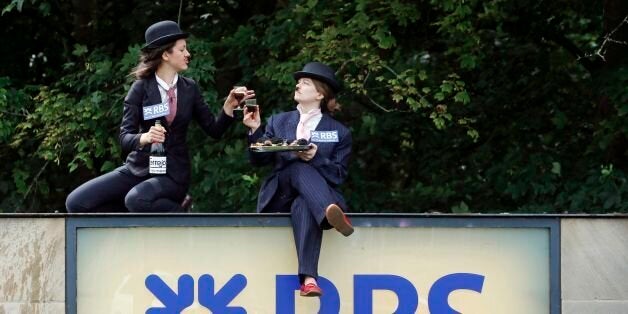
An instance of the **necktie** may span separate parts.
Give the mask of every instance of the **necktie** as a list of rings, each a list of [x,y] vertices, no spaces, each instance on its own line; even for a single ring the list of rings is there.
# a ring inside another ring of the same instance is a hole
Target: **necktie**
[[[309,128],[307,125],[310,120],[320,115],[322,115],[321,114],[320,110],[313,110],[309,112],[301,114],[299,124],[298,122],[296,133],[297,139],[305,139],[309,140],[311,136],[311,125]]]
[[[166,121],[170,124],[171,124],[175,117],[177,109],[177,107],[176,86],[174,86],[169,89],[168,88],[167,94],[169,109],[169,113],[167,117],[166,116]]]

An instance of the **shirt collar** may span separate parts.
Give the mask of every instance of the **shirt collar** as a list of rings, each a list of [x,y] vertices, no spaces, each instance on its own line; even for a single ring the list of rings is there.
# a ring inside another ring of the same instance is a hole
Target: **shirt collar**
[[[319,108],[312,109],[307,112],[304,112],[304,110],[300,103],[299,105],[298,103],[297,108],[298,112],[299,110],[300,115],[316,115],[321,113],[321,109]]]
[[[163,80],[155,73],[156,80],[159,86],[163,89],[167,91],[173,86],[176,86],[178,79],[178,74],[175,74],[173,81],[173,84],[171,85],[168,84]]]

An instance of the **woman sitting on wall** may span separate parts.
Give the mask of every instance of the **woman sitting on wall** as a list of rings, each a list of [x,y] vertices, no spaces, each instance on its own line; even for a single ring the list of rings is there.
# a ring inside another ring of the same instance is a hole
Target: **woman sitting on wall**
[[[290,143],[299,140],[303,143],[309,143],[309,149],[300,152],[250,153],[250,159],[253,165],[261,165],[272,164],[274,170],[270,176],[265,180],[259,193],[257,212],[290,212],[298,260],[298,269],[301,285],[300,296],[321,296],[323,291],[317,286],[318,264],[323,230],[334,228],[345,236],[353,234],[353,227],[340,208],[347,208],[344,199],[338,189],[347,176],[352,141],[349,129],[328,114],[337,108],[335,97],[340,87],[333,70],[322,63],[312,62],[305,65],[303,70],[295,73],[294,77],[297,82],[293,99],[298,103],[296,110],[272,115],[265,128],[261,128],[261,119],[258,111],[250,113],[246,108],[243,122],[250,130],[248,139],[250,143],[255,143],[262,137],[270,139],[282,138]]]
[[[145,212],[180,212],[185,210],[184,198],[188,189],[190,180],[190,161],[186,139],[188,127],[194,119],[208,135],[214,138],[219,138],[233,122],[233,111],[239,104],[232,89],[225,102],[220,113],[216,117],[211,113],[203,98],[196,82],[177,73],[187,70],[191,55],[187,48],[186,39],[188,34],[182,32],[174,21],[162,21],[149,26],[145,33],[146,44],[142,50],[139,63],[133,73],[137,80],[133,84],[124,100],[123,115],[119,137],[123,152],[127,155],[126,162],[117,169],[86,182],[70,193],[66,201],[67,212],[105,212],[118,211]],[[162,143],[165,150],[165,166],[154,174],[149,173],[149,156],[152,143]],[[246,91],[245,99],[253,97],[253,91]]]

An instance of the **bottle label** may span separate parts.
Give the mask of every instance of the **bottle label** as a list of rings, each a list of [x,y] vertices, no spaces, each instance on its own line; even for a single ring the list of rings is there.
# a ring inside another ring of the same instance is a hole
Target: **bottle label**
[[[150,156],[149,161],[149,173],[152,174],[166,174],[167,163],[166,156]]]

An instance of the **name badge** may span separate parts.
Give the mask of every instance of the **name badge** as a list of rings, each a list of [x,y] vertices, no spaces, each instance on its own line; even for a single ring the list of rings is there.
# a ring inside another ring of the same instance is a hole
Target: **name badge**
[[[339,142],[338,135],[338,131],[312,131],[310,141],[313,142]]]
[[[144,107],[143,108],[143,114],[144,120],[149,120],[161,117],[166,116],[169,114],[169,106],[167,102],[159,104],[157,104]]]

